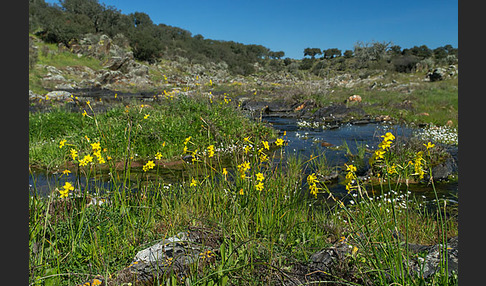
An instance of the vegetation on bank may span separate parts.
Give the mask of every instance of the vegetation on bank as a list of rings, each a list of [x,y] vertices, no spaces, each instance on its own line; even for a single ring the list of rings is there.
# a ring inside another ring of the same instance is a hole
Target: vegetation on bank
[[[311,254],[340,240],[352,242],[354,247],[341,266],[327,272],[303,273],[309,283],[330,282],[351,285],[437,285],[457,284],[457,274],[448,275],[446,264],[446,248],[441,249],[441,266],[435,275],[424,279],[420,272],[410,275],[407,260],[420,257],[403,247],[403,242],[427,244],[444,243],[448,238],[457,234],[457,220],[446,215],[447,202],[435,197],[436,208],[430,209],[418,198],[411,194],[405,181],[420,178],[431,172],[429,163],[435,146],[428,141],[415,151],[397,157],[394,134],[385,133],[370,162],[379,185],[368,186],[359,181],[353,161],[344,165],[347,193],[342,196],[330,193],[316,175],[320,169],[301,171],[306,166],[300,158],[288,158],[288,163],[273,164],[275,156],[286,156],[282,152],[285,136],[280,136],[272,143],[268,141],[269,131],[230,114],[224,101],[211,103],[181,98],[179,103],[170,100],[164,105],[173,108],[187,108],[194,113],[181,112],[188,118],[172,119],[163,115],[166,107],[137,106],[112,111],[110,124],[98,113],[72,114],[70,118],[55,119],[59,126],[43,125],[30,135],[54,134],[56,127],[61,134],[53,140],[52,161],[58,156],[79,166],[78,170],[90,181],[105,165],[109,168],[113,189],[97,186],[90,190],[75,180],[69,170],[63,171],[64,183],[54,187],[48,197],[29,196],[29,284],[34,285],[53,285],[81,283],[98,275],[108,280],[116,278],[116,273],[130,264],[135,253],[161,239],[172,236],[191,227],[206,230],[219,239],[214,258],[208,263],[199,264],[182,278],[174,274],[155,278],[154,285],[226,285],[241,284],[250,285],[273,284],[292,277],[307,263]],[[178,184],[168,184],[159,177],[148,177],[159,172],[157,161],[171,154],[191,154],[186,174]],[[137,182],[126,180],[129,168],[117,173],[108,155],[116,154],[122,158],[131,157],[136,151],[149,157]],[[221,155],[218,145],[221,140],[239,146],[226,157]],[[174,128],[163,138],[149,138],[156,135],[150,127],[160,125]],[[217,120],[236,120],[223,123],[238,125],[236,129],[222,129]],[[220,113],[217,117],[195,118],[207,111]],[[61,111],[44,115],[61,116]],[[140,189],[136,192],[130,191],[135,185]],[[125,122],[117,127],[117,120]],[[215,127],[207,126],[208,121]]]
[[[175,100],[173,96],[160,95],[156,103],[145,103],[134,100],[129,104],[112,104],[106,112],[95,113],[93,109],[97,107],[97,102],[82,102],[73,97],[71,102],[77,106],[78,112],[67,112],[61,105],[46,113],[29,113],[29,161],[31,165],[54,170],[62,169],[72,156],[64,151],[68,149],[81,150],[97,142],[103,145],[103,158],[116,162],[124,162],[128,160],[138,162],[145,162],[152,159],[157,152],[164,161],[172,161],[192,153],[184,150],[183,140],[191,135],[190,150],[204,153],[207,146],[214,145],[219,153],[227,153],[246,137],[254,137],[257,133],[272,139],[275,131],[246,117],[240,112],[235,111],[235,103],[230,101],[225,97],[221,98],[200,96],[190,97],[179,95]],[[64,140],[68,142],[64,150],[59,143]],[[129,141],[129,146],[120,143]],[[83,156],[80,150],[78,159]],[[116,101],[115,95],[111,100]]]

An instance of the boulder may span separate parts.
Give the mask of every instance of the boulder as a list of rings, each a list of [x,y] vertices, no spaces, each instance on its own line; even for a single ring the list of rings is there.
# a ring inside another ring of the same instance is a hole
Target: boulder
[[[70,92],[65,91],[61,90],[56,90],[58,91],[52,91],[46,94],[46,98],[47,97],[50,99],[48,100],[53,100],[62,101],[70,99],[72,95]]]
[[[431,82],[443,80],[447,75],[447,71],[443,68],[435,68],[435,69],[428,73],[427,76]]]
[[[444,247],[442,244],[436,244],[431,246],[408,243],[408,248],[411,254],[410,258],[406,261],[411,275],[420,274],[422,277],[427,278],[435,274],[439,269]],[[318,271],[332,273],[334,268],[340,264],[351,255],[360,249],[352,244],[355,243],[344,240],[336,243],[330,247],[321,250],[316,252],[310,256],[310,262],[308,268],[309,272]],[[458,235],[449,239],[447,243],[448,265],[448,271],[450,275],[453,271],[458,272]],[[403,242],[402,247],[407,246]]]
[[[219,234],[198,228],[188,230],[189,231],[181,232],[174,236],[162,240],[138,252],[133,259],[131,264],[125,268],[111,275],[108,279],[98,275],[97,281],[104,283],[99,285],[154,285],[154,282],[164,276],[174,274],[181,279],[187,276],[191,266],[197,263],[200,266],[214,262],[216,254],[212,251],[219,247],[221,241],[220,240]],[[90,280],[83,284],[77,285],[95,285]]]

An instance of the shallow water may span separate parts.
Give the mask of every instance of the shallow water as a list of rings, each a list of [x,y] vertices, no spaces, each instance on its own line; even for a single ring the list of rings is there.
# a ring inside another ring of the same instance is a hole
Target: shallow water
[[[404,138],[409,137],[417,130],[403,126],[374,123],[359,125],[346,124],[338,128],[306,127],[299,127],[298,119],[281,117],[265,117],[263,120],[270,124],[275,128],[286,133],[287,144],[284,149],[284,157],[293,156],[300,156],[306,161],[311,155],[315,156],[320,155],[325,157],[327,166],[332,168],[341,167],[350,160],[346,155],[348,151],[343,147],[345,143],[352,154],[357,154],[359,146],[372,150],[376,149],[383,138],[379,137],[387,132],[392,132],[396,137],[396,143]],[[46,174],[39,171],[29,175],[29,188],[30,194],[36,193],[42,196],[47,195],[58,186],[62,186],[66,181],[77,182],[76,186],[91,193],[105,190],[112,191],[120,188],[113,184],[108,175],[86,182],[86,178],[81,175],[72,174],[68,176],[60,174]],[[436,183],[435,187],[439,198],[443,198],[457,203],[458,189],[458,182],[452,183]],[[434,199],[435,195],[432,186],[423,184],[416,184],[409,187],[409,191],[428,200]],[[340,196],[346,193],[344,185],[340,183],[326,184],[332,192]],[[181,177],[180,171],[158,175],[168,182],[173,183],[177,182],[177,176]],[[127,183],[131,191],[135,191],[139,188],[136,183]],[[137,182],[137,171],[132,169],[132,182]],[[307,167],[305,172],[312,172]]]

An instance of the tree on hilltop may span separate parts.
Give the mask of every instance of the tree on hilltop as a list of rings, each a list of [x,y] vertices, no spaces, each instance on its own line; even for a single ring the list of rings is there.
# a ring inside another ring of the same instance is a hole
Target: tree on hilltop
[[[316,55],[321,55],[322,53],[321,49],[319,48],[308,48],[304,49],[304,58],[305,56],[309,56],[313,59],[314,59]]]

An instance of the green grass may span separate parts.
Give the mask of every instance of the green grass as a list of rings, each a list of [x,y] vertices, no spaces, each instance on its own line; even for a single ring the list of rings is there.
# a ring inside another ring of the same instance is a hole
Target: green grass
[[[181,96],[175,99],[161,98],[162,102],[148,105],[134,102],[128,106],[118,105],[102,113],[94,113],[86,103],[78,103],[79,112],[69,113],[59,107],[47,113],[29,113],[29,157],[30,163],[41,167],[52,166],[59,166],[69,161],[70,149],[74,149],[79,152],[80,159],[86,153],[91,151],[91,143],[99,142],[104,150],[103,155],[111,157],[113,161],[122,161],[126,159],[128,147],[130,151],[130,156],[135,161],[146,161],[154,158],[156,153],[160,152],[165,160],[172,160],[182,155],[184,146],[183,141],[191,135],[192,139],[187,151],[197,151],[202,152],[207,146],[216,144],[218,148],[224,149],[232,146],[246,137],[259,132],[270,138],[274,135],[272,130],[252,121],[237,111],[230,105],[221,100],[212,103],[206,98],[192,98]],[[67,140],[65,148],[59,148],[59,143],[63,140]],[[87,115],[83,116],[81,111],[86,111]]]
[[[263,146],[269,135],[267,130],[241,118],[228,105],[181,98],[179,102],[170,100],[163,107],[116,109],[90,118],[77,114],[52,113],[48,120],[45,114],[33,121],[46,124],[33,130],[30,136],[41,138],[58,134],[51,145],[53,156],[58,155],[66,159],[65,148],[58,148],[60,139],[67,139],[66,144],[75,144],[80,152],[91,153],[91,146],[84,142],[83,136],[89,129],[92,140],[99,137],[102,147],[118,150],[120,158],[139,151],[139,156],[149,158],[162,147],[155,140],[146,142],[146,135],[168,128],[163,138],[171,152],[166,151],[165,156],[181,154],[185,144],[191,150],[207,150],[207,145],[232,142],[241,148],[225,157],[198,152],[178,184],[167,184],[162,177],[154,176],[159,170],[157,166],[139,176],[134,185],[127,182],[125,169],[118,173],[111,169],[110,176],[116,188],[109,190],[98,187],[90,194],[73,181],[74,188],[66,199],[54,188],[48,198],[33,196],[29,197],[29,282],[33,285],[53,285],[82,283],[96,275],[107,277],[126,267],[138,251],[162,239],[186,230],[190,227],[208,230],[220,239],[216,259],[211,263],[195,267],[180,284],[203,285],[222,285],[237,284],[252,285],[271,284],[277,283],[279,270],[294,271],[297,263],[308,264],[310,255],[343,237],[355,240],[357,249],[350,254],[343,265],[327,275],[327,280],[346,284],[401,285],[448,284],[450,279],[442,269],[437,276],[426,281],[418,276],[407,276],[403,261],[409,255],[391,234],[398,229],[412,243],[441,243],[446,236],[457,235],[457,223],[438,212],[427,212],[419,200],[409,200],[408,193],[391,191],[400,189],[387,174],[394,156],[392,148],[388,150],[384,161],[373,168],[383,168],[388,180],[378,189],[373,189],[358,182],[347,196],[325,202],[322,198],[328,196],[325,184],[318,183],[320,198],[309,195],[310,180],[303,173],[304,162],[298,158],[289,158],[288,163],[272,164],[272,158],[284,156],[281,148],[272,142],[269,151]],[[83,169],[89,181],[101,165],[95,161]],[[173,276],[159,278],[158,285],[177,285],[177,278]],[[407,166],[394,175],[411,179],[413,166]],[[315,156],[311,165],[318,169],[325,169],[325,158]],[[103,197],[107,202],[100,206],[88,205],[92,197]],[[134,149],[127,155],[128,133]],[[63,122],[65,126],[52,126],[48,121]],[[343,199],[354,199],[354,204],[342,204]],[[251,144],[252,148],[245,152],[241,150]],[[138,192],[128,191],[135,186],[139,188]],[[129,121],[133,130],[125,129]],[[248,164],[249,169],[242,169],[243,163]],[[77,130],[78,125],[82,126],[83,133]],[[219,138],[212,129],[220,131]],[[225,176],[223,168],[230,170]],[[184,144],[184,138],[192,137]],[[206,126],[210,120],[213,127]]]

